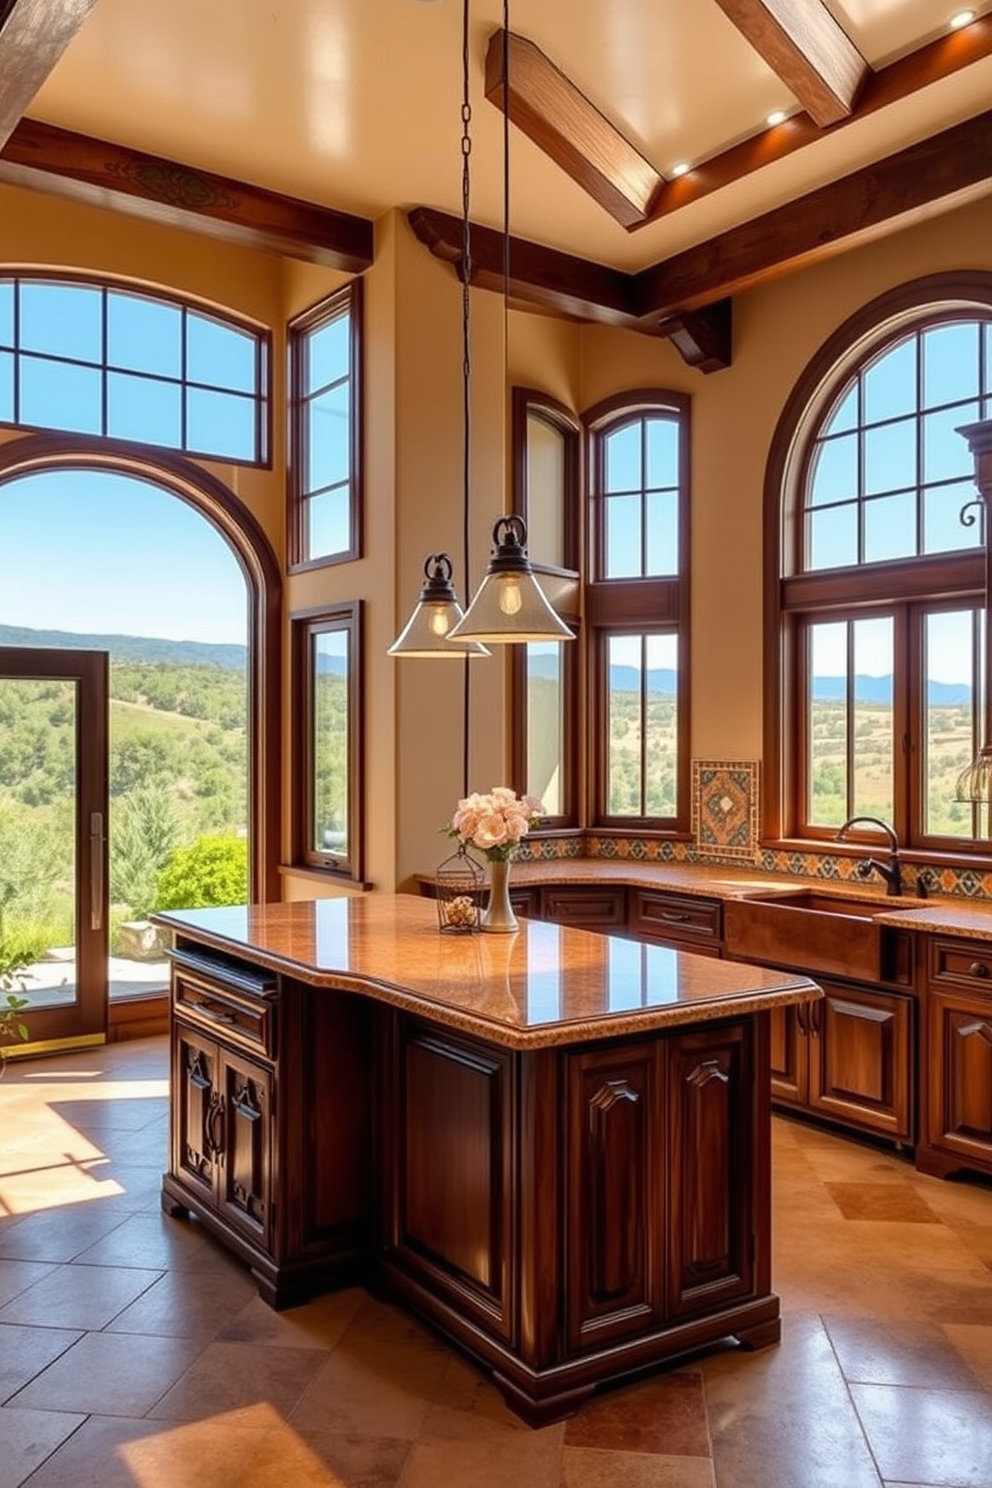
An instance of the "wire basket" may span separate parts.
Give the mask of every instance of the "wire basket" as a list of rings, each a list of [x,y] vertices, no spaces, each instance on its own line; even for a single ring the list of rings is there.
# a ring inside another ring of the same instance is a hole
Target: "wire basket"
[[[443,933],[464,934],[479,930],[486,889],[486,879],[484,871],[463,846],[440,864],[435,873],[435,893],[439,927]]]

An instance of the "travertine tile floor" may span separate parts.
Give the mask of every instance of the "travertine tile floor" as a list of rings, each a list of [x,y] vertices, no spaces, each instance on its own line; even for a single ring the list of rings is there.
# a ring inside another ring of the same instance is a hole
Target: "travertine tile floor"
[[[785,1311],[783,1344],[755,1355],[726,1348],[597,1398],[570,1421],[535,1433],[521,1425],[479,1373],[404,1314],[351,1289],[277,1316],[259,1301],[245,1271],[190,1223],[167,1219],[157,1205],[166,1134],[166,1041],[150,1040],[39,1062],[11,1064],[0,1086],[0,1488],[318,1488],[863,1488],[992,1488],[992,1186],[927,1179],[898,1156],[777,1118],[775,1125],[776,1283]]]

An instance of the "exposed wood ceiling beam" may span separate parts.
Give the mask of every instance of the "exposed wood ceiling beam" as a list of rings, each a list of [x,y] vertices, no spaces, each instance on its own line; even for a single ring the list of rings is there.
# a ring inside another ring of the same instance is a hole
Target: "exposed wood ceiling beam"
[[[507,73],[509,78],[509,117],[517,127],[623,226],[630,228],[649,220],[654,199],[663,184],[663,177],[545,54],[533,42],[511,32],[506,39],[506,57],[502,30],[491,36],[486,55],[485,96],[502,110]]]
[[[851,115],[858,93],[871,69],[821,0],[715,0],[718,5],[768,65],[787,86],[817,125],[827,126]]]
[[[573,318],[609,323],[649,334],[696,339],[703,359],[729,354],[729,324],[722,351],[719,342],[719,316],[693,320],[689,315],[739,292],[835,254],[992,189],[992,111],[988,111],[632,276],[523,240],[510,241],[510,293],[513,303]],[[408,218],[421,241],[461,272],[463,235],[459,217],[419,207]],[[503,237],[493,229],[472,225],[472,283],[501,293],[503,286]]]
[[[659,324],[659,333],[667,338],[679,352],[685,363],[707,374],[728,368],[732,364],[733,354],[732,327],[732,299],[726,298],[697,310],[687,311]]]
[[[374,230],[370,220],[276,193],[25,118],[15,129],[0,153],[0,181],[62,195],[96,206],[111,207],[169,225],[197,231],[241,246],[282,255],[354,273],[365,271],[373,262]]]
[[[0,146],[5,142],[68,45],[85,21],[96,0],[0,0]]]
[[[642,314],[664,320],[826,258],[892,231],[909,219],[917,219],[988,192],[992,183],[992,110],[898,152],[637,274],[635,299]]]

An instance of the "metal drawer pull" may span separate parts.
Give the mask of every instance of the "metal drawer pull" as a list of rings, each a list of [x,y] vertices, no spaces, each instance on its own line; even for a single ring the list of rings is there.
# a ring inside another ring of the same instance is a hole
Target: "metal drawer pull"
[[[660,918],[667,921],[681,922],[689,919],[688,913],[684,912],[666,911],[664,910],[660,912]]]
[[[989,970],[986,963],[979,961],[971,962],[969,969],[969,974],[977,978],[984,979],[988,978],[989,974]]]
[[[215,1022],[226,1025],[232,1025],[236,1022],[235,1015],[229,1011],[216,1009],[206,1002],[191,1004],[201,1015]]]

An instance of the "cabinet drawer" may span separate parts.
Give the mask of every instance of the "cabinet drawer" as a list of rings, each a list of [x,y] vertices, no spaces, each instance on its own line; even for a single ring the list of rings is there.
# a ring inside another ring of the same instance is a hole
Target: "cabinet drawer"
[[[718,901],[691,896],[681,896],[645,890],[635,890],[633,894],[629,927],[632,934],[650,939],[692,943],[700,942],[711,943],[719,942],[722,936],[722,904]]]
[[[597,930],[622,930],[626,928],[626,891],[622,888],[583,887],[570,888],[545,888],[542,892],[542,918],[556,923]]]
[[[209,1030],[222,1041],[274,1058],[276,1053],[276,981],[274,977],[256,976],[231,969],[208,968],[198,961],[187,960],[181,953],[173,953],[173,1010],[187,1021]]]
[[[966,987],[973,993],[992,998],[992,946],[977,940],[955,940],[931,937],[929,977],[932,984]]]

